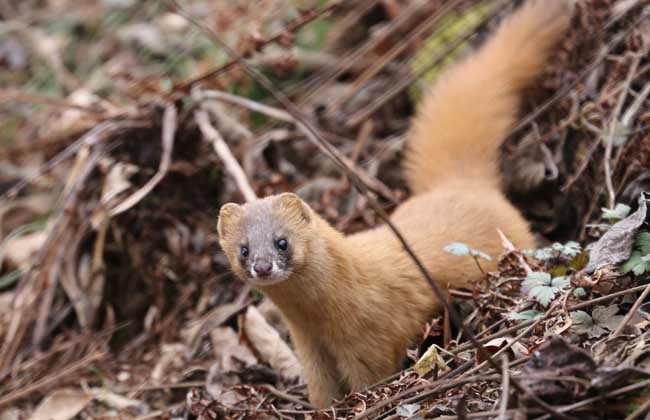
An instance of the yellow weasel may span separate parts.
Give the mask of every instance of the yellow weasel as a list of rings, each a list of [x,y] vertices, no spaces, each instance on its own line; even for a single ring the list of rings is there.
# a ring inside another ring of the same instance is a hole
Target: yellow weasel
[[[416,267],[386,226],[347,236],[337,231],[294,194],[285,193],[242,205],[228,203],[222,207],[218,222],[219,240],[235,274],[254,285],[277,305],[289,325],[293,342],[304,368],[311,402],[318,407],[325,407],[348,392],[359,390],[399,370],[406,348],[413,344],[423,324],[442,309]],[[514,244],[522,248],[534,247],[534,241],[526,222],[501,192],[497,161],[499,146],[516,119],[523,89],[540,74],[543,66],[569,24],[571,12],[571,0],[531,0],[506,19],[480,49],[451,67],[420,106],[406,145],[404,174],[414,195],[398,207],[391,218],[437,282],[445,288],[468,286],[468,280],[477,276],[473,260],[452,257],[442,249],[447,243],[458,241],[496,257],[502,251],[497,229],[501,229]],[[495,258],[485,268],[495,269]]]

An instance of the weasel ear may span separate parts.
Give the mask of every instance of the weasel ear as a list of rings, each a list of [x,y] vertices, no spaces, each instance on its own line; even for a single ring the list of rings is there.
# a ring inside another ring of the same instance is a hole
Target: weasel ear
[[[283,193],[277,196],[276,201],[277,205],[284,211],[286,212],[289,217],[297,221],[308,223],[311,221],[311,210],[305,202],[294,193]]]
[[[239,221],[243,215],[243,211],[242,207],[234,203],[227,203],[221,207],[218,219],[217,228],[218,234],[221,239],[225,238],[227,234],[231,232],[234,227]]]

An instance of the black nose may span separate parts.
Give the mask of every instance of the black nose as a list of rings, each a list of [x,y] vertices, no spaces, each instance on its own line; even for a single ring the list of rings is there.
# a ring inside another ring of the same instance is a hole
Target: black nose
[[[254,271],[259,275],[262,276],[266,276],[271,274],[272,268],[272,263],[268,261],[263,260],[261,261],[256,261],[253,266]]]

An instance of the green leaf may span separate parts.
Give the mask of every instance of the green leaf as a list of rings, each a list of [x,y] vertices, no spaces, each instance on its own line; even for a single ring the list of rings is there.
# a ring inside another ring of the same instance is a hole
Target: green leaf
[[[613,209],[601,208],[602,212],[602,217],[606,219],[616,220],[620,220],[625,218],[630,213],[631,209],[630,207],[621,203],[617,203]]]
[[[589,259],[589,253],[587,252],[581,252],[579,255],[572,259],[572,260],[569,265],[573,270],[578,271],[582,270],[587,264]]]
[[[524,253],[540,260],[549,260],[555,256],[564,258],[570,260],[574,258],[580,254],[581,250],[580,244],[574,241],[570,241],[565,244],[562,244],[557,242],[548,247],[535,250],[525,250]]]
[[[559,290],[557,287],[553,287],[541,285],[532,288],[528,294],[531,298],[535,299],[538,303],[544,307],[547,307],[554,298]]]
[[[491,261],[492,258],[487,254],[481,251],[470,249],[470,254],[475,257],[479,257],[484,259],[488,261]]]
[[[570,286],[570,279],[564,276],[561,277],[557,277],[551,280],[551,286],[556,287],[559,289],[562,289],[567,287]]]
[[[521,283],[522,292],[528,294],[534,287],[539,286],[546,286],[550,285],[551,281],[551,275],[547,273],[543,272],[532,272],[527,275],[525,280]]]
[[[553,278],[558,277],[565,276],[567,272],[567,267],[564,265],[555,265],[548,270],[549,273]]]
[[[628,273],[632,271],[637,265],[641,264],[641,256],[642,256],[638,251],[634,251],[630,256],[630,257],[627,261],[623,263],[621,267],[621,271],[624,273]]]
[[[543,284],[549,285],[551,282],[551,276],[549,273],[543,272],[532,272],[528,274],[526,279],[529,280],[534,281],[532,280],[537,281]]]
[[[641,259],[641,262],[633,267],[632,270],[633,273],[638,276],[643,274],[649,270],[650,268],[650,264],[646,263],[644,263]]]
[[[578,255],[581,251],[581,247],[580,244],[574,241],[570,241],[565,244],[558,243],[554,243],[551,247],[552,250],[557,252],[561,254],[561,256],[571,259]]]
[[[547,248],[543,248],[531,250],[523,250],[524,254],[528,255],[536,259],[544,261],[549,259],[553,257],[553,252],[552,248],[548,247]]]
[[[483,258],[489,261],[492,260],[490,256],[484,252],[472,249],[467,245],[463,243],[457,242],[453,242],[446,245],[443,250],[451,254],[458,256],[466,256],[470,255],[474,257],[478,257]]]
[[[562,254],[567,257],[569,258],[573,258],[580,254],[581,250],[581,248],[580,244],[574,241],[568,241],[563,247]]]
[[[635,247],[643,254],[650,254],[650,232],[646,231],[642,231],[637,234],[635,241]]]
[[[536,319],[544,313],[540,312],[539,312],[535,310],[525,310],[527,311],[517,312],[511,312],[507,315],[509,319],[513,320],[517,320],[528,321]]]
[[[622,272],[625,273],[633,272],[637,276],[645,273],[646,272],[650,271],[650,254],[643,255],[640,251],[633,251],[630,257],[627,261],[622,264],[621,269]]]
[[[466,256],[470,255],[470,250],[468,246],[466,244],[457,242],[453,242],[448,244],[442,249],[445,251],[453,255],[460,256]]]

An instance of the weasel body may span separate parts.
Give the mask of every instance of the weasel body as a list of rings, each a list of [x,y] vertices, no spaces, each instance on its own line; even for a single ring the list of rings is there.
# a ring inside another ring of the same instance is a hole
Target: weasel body
[[[324,408],[348,392],[359,390],[397,371],[405,355],[406,348],[414,342],[422,325],[442,309],[423,277],[387,227],[383,226],[347,237],[334,229],[294,194],[286,193],[242,205],[231,203],[222,206],[218,223],[220,243],[236,276],[251,283],[270,298],[282,312],[289,326],[294,344],[303,365],[312,404]],[[469,280],[477,276],[477,268],[471,258],[454,258],[442,249],[450,242],[463,242],[494,257],[484,265],[487,270],[495,269],[496,259],[502,248],[496,229],[500,229],[519,248],[533,248],[534,241],[526,222],[501,192],[497,163],[499,146],[516,119],[522,89],[538,76],[544,63],[568,25],[571,13],[570,0],[533,0],[527,2],[512,16],[507,18],[479,50],[450,68],[421,105],[406,145],[404,174],[414,195],[398,207],[391,218],[436,281],[445,288],[469,286]]]

